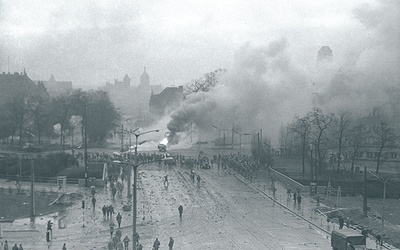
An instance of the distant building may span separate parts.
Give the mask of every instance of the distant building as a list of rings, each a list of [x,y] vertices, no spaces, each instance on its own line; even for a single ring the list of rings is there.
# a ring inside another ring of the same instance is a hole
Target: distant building
[[[150,86],[150,80],[149,76],[146,71],[146,67],[144,67],[144,71],[141,76],[140,79],[140,86]]]
[[[180,87],[168,87],[163,90],[160,94],[151,94],[150,99],[149,105],[150,113],[160,116],[164,114],[166,110],[175,107],[180,104],[183,98],[183,86],[178,86]]]
[[[333,57],[332,51],[329,46],[322,46],[318,52],[318,56],[317,59],[319,61],[327,60],[325,61],[331,61]]]
[[[150,78],[145,68],[139,79],[139,84],[131,83],[131,80],[127,74],[125,76],[122,81],[115,79],[114,84],[106,83],[106,85],[103,89],[109,94],[111,100],[115,103],[116,107],[120,108],[125,114],[134,117],[136,120],[140,118],[142,120],[149,120],[152,116],[148,114],[149,110],[149,102],[151,94],[156,94],[160,93],[163,89],[161,85],[150,85]]]
[[[43,83],[44,87],[48,90],[47,91],[50,95],[51,96],[56,96],[70,91],[73,89],[72,86],[72,82],[70,81],[57,81],[54,76],[53,73],[48,81],[36,81]]]
[[[27,75],[25,71],[21,73],[16,72],[12,74],[3,72],[0,76],[0,105],[2,105],[10,98],[14,96],[19,94],[30,95],[49,95],[45,88],[42,82],[36,83],[30,79]]]

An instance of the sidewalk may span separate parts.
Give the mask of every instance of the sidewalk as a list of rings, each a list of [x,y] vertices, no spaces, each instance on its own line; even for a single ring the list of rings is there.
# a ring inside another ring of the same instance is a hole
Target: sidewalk
[[[269,178],[264,178],[262,180],[250,181],[229,168],[229,171],[242,181],[257,191],[262,193],[269,198],[277,203],[276,206],[281,209],[285,209],[295,214],[300,218],[310,223],[310,227],[313,227],[327,238],[330,238],[331,232],[334,230],[339,230],[339,224],[331,221],[329,223],[326,216],[317,208],[329,208],[321,202],[317,207],[317,202],[314,198],[310,197],[308,193],[301,193],[302,198],[300,206],[295,203],[293,199],[293,192],[296,190],[291,190],[291,197],[288,196],[286,185],[278,181],[274,183],[276,189],[274,198],[273,187]],[[367,248],[376,249],[376,243],[374,238],[367,237]],[[353,229],[359,232],[361,232],[354,228]],[[388,248],[382,247],[383,250]]]

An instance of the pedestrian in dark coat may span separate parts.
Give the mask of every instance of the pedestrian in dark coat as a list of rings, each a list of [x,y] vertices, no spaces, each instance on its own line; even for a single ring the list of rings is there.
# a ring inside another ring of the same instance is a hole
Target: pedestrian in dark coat
[[[106,218],[107,210],[106,206],[104,205],[102,209],[103,214],[103,218]]]
[[[4,250],[9,250],[8,243],[6,239],[4,245]]]
[[[92,197],[92,200],[93,210],[95,210],[96,198],[94,197]]]
[[[302,197],[299,193],[297,196],[297,202],[300,208]]]
[[[154,240],[153,248],[154,250],[158,250],[160,246],[160,243],[157,237],[155,241]]]
[[[182,218],[183,208],[183,207],[181,204],[178,208],[180,218]]]
[[[122,218],[122,217],[120,213],[118,211],[117,217],[116,215],[116,219],[118,223],[118,227],[119,229],[121,224]]]
[[[344,224],[344,220],[342,216],[339,216],[339,229],[343,229]]]
[[[168,244],[169,250],[172,250],[173,249],[174,241],[172,237],[171,236]]]
[[[12,248],[12,250],[18,250],[18,247],[16,243]]]

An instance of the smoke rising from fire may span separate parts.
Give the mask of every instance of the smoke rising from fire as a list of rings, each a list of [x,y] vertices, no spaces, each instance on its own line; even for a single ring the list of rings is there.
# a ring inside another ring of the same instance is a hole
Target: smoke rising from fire
[[[319,106],[326,111],[335,112],[346,109],[359,114],[366,114],[371,107],[381,104],[388,100],[388,87],[398,87],[400,78],[399,67],[400,63],[399,2],[383,2],[378,6],[361,5],[354,10],[354,15],[360,23],[362,35],[355,33],[353,37],[344,40],[341,53],[335,53],[335,47],[332,47],[334,58],[332,62],[316,62],[317,48],[314,54],[308,54],[309,61],[299,63],[289,41],[285,38],[277,39],[264,46],[255,46],[250,43],[243,45],[234,55],[234,67],[223,76],[218,86],[207,92],[196,93],[190,94],[180,107],[170,114],[171,120],[166,127],[171,131],[169,142],[176,143],[190,131],[191,124],[195,124],[200,139],[215,138],[218,132],[211,126],[214,125],[221,129],[231,129],[234,124],[236,130],[246,133],[261,129],[275,142],[278,136],[278,131],[281,125],[291,121],[296,114],[303,115],[312,109],[313,92]]]

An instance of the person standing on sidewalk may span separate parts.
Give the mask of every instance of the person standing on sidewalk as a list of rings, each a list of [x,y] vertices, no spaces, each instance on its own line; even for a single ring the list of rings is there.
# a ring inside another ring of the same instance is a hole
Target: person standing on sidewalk
[[[66,243],[64,243],[62,249],[63,250],[67,250],[66,245]]]
[[[119,211],[116,217],[117,223],[118,223],[118,227],[119,229],[121,224],[122,218],[122,217]]]
[[[23,250],[22,244],[19,245],[21,246],[17,249],[19,250]]]
[[[16,243],[15,244],[12,248],[12,250],[18,250],[18,247]]]
[[[178,208],[180,218],[182,218],[183,211],[183,207],[181,204]]]
[[[173,249],[174,241],[172,237],[171,236],[168,244],[169,250],[172,250]]]

